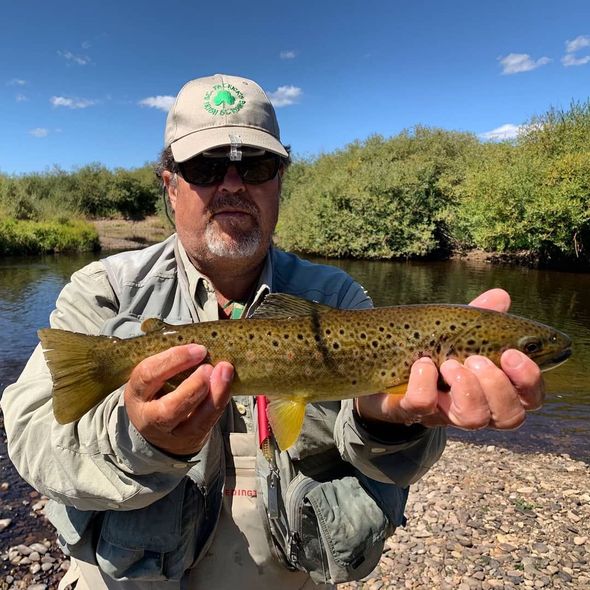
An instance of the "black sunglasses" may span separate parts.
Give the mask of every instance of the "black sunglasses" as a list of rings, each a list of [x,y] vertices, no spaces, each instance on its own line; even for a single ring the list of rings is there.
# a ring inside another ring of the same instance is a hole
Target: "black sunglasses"
[[[250,184],[261,184],[274,178],[278,172],[281,164],[280,156],[268,152],[259,156],[246,157],[238,161],[233,161],[226,157],[210,157],[199,155],[184,162],[178,163],[180,173],[185,180],[191,184],[202,186],[210,186],[222,182],[230,166],[235,166],[238,173],[243,182]]]

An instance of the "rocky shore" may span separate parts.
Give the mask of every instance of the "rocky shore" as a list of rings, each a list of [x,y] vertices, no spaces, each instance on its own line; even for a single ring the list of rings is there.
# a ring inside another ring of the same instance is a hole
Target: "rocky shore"
[[[561,589],[590,590],[590,466],[563,454],[523,454],[491,445],[483,446],[451,441],[440,461],[423,480],[413,487],[407,509],[408,524],[387,541],[386,549],[378,567],[363,581],[340,585],[339,590],[386,590],[391,589],[424,590]],[[0,590],[53,590],[69,564],[58,549],[43,517],[44,500],[31,492],[20,502],[26,509],[14,522],[5,503],[0,513]],[[19,540],[11,532],[18,526],[22,532]]]

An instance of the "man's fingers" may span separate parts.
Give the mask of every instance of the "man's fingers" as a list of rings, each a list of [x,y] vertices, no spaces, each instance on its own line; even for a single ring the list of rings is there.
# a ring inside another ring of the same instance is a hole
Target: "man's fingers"
[[[202,403],[208,394],[210,378],[213,369],[212,365],[201,365],[173,390],[150,402],[144,411],[144,417],[163,431],[170,432],[189,417]]]
[[[438,394],[437,385],[438,371],[433,361],[427,357],[423,357],[415,362],[412,367],[405,396],[397,402],[393,419],[408,424],[421,421],[425,417],[435,413],[437,409],[437,400]],[[392,406],[395,400],[391,399]]]
[[[502,312],[506,312],[509,310],[511,303],[510,295],[505,290],[498,288],[493,288],[481,294],[472,301],[471,301],[469,305]]]
[[[502,368],[516,389],[518,393],[520,400],[525,410],[534,410],[538,409],[542,406],[545,395],[545,389],[541,371],[538,365],[524,354],[517,350],[512,349],[504,352],[501,358],[501,364]]]
[[[491,418],[490,412],[482,386],[476,374],[453,359],[443,363],[440,370],[443,377],[450,387],[449,394],[440,394],[438,402],[439,408],[447,418],[449,423],[460,428],[472,430],[483,428],[487,426]],[[476,357],[486,361],[483,357]]]
[[[190,344],[172,348],[147,358],[137,365],[129,378],[129,388],[134,396],[146,401],[153,399],[167,381],[179,373],[193,367],[204,360],[207,354],[206,348],[196,344]]]
[[[525,412],[516,390],[507,375],[487,358],[479,356],[473,356],[466,359],[465,365],[478,379],[481,387],[486,393],[485,402],[489,408],[490,417],[489,426],[493,428],[504,429],[513,429],[519,427],[525,419]]]
[[[231,384],[233,380],[234,372],[233,366],[226,362],[220,362],[214,368],[208,365],[208,381],[206,390],[209,394],[202,397],[188,415],[175,428],[173,434],[177,437],[198,437],[200,432],[204,439],[219,419],[225,408],[231,396]],[[204,367],[199,367],[196,373]],[[188,382],[190,378],[182,384]]]

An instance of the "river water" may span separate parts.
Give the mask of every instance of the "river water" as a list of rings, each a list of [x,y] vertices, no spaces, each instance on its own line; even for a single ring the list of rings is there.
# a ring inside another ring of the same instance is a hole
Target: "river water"
[[[503,287],[511,293],[513,301],[512,312],[547,323],[569,334],[574,341],[574,354],[567,363],[546,374],[548,397],[543,409],[530,415],[524,426],[516,431],[499,433],[488,431],[467,433],[452,429],[451,436],[488,444],[506,445],[519,450],[540,450],[563,453],[588,461],[590,456],[590,378],[586,369],[590,364],[590,274],[549,271],[462,261],[428,262],[377,262],[337,260],[323,261],[343,268],[358,280],[369,292],[378,306],[412,303],[442,302],[465,303],[490,287]],[[16,379],[37,342],[36,329],[48,325],[48,317],[58,293],[73,271],[92,260],[93,254],[74,256],[52,256],[2,259],[0,266],[0,391]],[[0,455],[6,456],[0,439]]]

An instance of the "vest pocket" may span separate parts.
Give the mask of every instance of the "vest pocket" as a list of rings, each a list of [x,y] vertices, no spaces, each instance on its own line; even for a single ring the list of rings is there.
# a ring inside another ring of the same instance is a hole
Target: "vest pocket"
[[[218,514],[221,478],[207,491],[199,488],[188,478],[184,478],[173,491],[145,508],[129,511],[109,511],[105,513],[96,547],[96,561],[103,571],[116,580],[137,580],[154,581],[179,580],[198,557],[205,546],[214,528]],[[208,496],[213,496],[215,501],[207,501]]]
[[[307,571],[316,583],[338,583],[360,579],[369,574],[378,563],[382,553],[385,540],[396,529],[373,498],[360,484],[356,477],[349,476],[321,483],[300,474],[291,483],[286,495],[287,510],[291,532],[289,555],[296,566]]]

